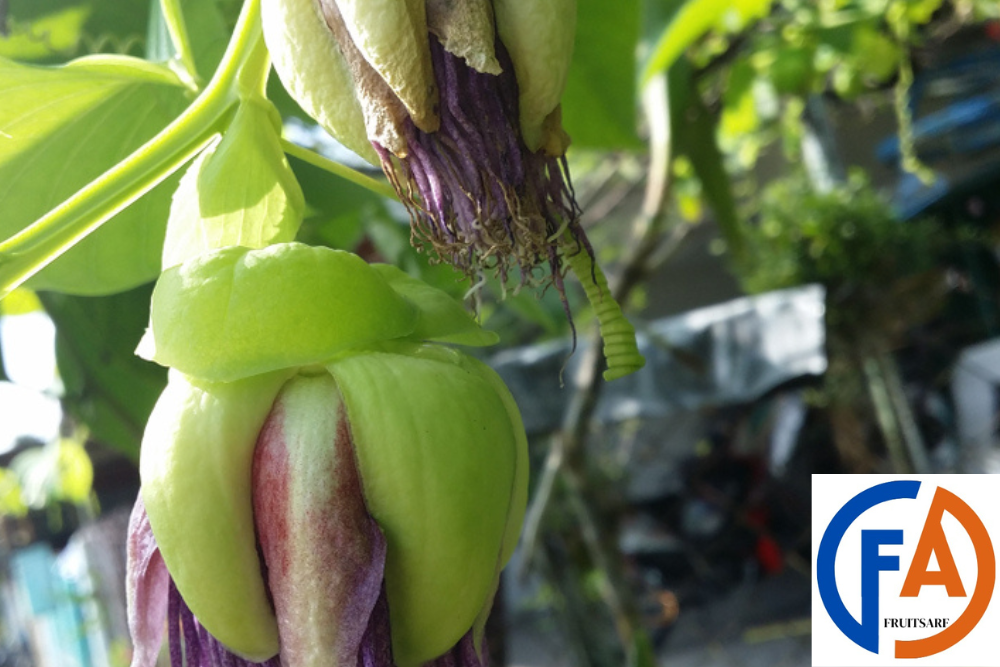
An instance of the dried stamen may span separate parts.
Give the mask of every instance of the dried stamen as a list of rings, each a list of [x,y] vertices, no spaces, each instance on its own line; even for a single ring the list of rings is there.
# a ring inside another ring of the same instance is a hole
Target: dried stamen
[[[261,663],[248,661],[232,653],[201,626],[182,598],[175,585],[171,579],[169,586],[167,620],[170,661],[171,667],[282,667],[278,656]]]
[[[402,129],[407,145],[406,155],[394,155],[388,148],[374,143],[387,175],[411,215],[413,243],[419,248],[429,248],[438,260],[452,264],[473,280],[482,269],[492,270],[506,284],[513,267],[520,271],[520,284],[554,285],[565,303],[563,253],[593,252],[579,222],[580,210],[575,201],[565,159],[532,152],[524,145],[519,126],[517,83],[509,56],[498,41],[496,51],[503,70],[500,75],[485,74],[468,67],[463,60],[449,53],[431,36],[431,52],[440,98],[440,130],[432,133],[423,132],[407,119]]]

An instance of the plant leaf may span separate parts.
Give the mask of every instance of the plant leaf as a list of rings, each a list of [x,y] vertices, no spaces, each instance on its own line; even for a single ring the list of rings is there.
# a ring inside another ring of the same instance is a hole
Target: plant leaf
[[[222,58],[230,37],[230,29],[217,2],[202,0],[182,0],[181,5],[186,21],[187,28],[199,76],[206,82],[213,74]]]
[[[186,29],[198,75],[202,82],[207,82],[216,69],[221,60],[230,36],[227,20],[217,2],[210,0],[180,0],[180,5],[185,21]],[[157,62],[165,61],[176,56],[160,5],[160,0],[150,0],[150,16],[147,37],[146,58]]]
[[[26,515],[28,509],[23,499],[20,481],[16,473],[8,468],[0,468],[0,516],[7,516],[22,517]]]
[[[27,66],[0,58],[0,177],[0,238],[7,238],[27,226],[129,154],[171,121],[187,105],[183,88],[169,69],[127,57],[102,56],[82,59],[58,68]],[[30,283],[33,288],[80,294],[105,294],[125,290],[157,276],[170,192],[177,180],[171,180],[150,192],[33,278]]]
[[[79,504],[84,503],[89,499],[93,481],[93,465],[82,442],[69,438],[63,438],[49,444],[53,451],[51,455],[53,470],[52,481],[53,487],[49,494],[55,499]]]
[[[143,43],[148,15],[146,2],[133,0],[9,0],[9,37],[0,41],[0,56],[39,62],[64,61],[75,56],[100,52],[127,54],[135,56],[143,56]]]
[[[737,261],[742,259],[744,243],[740,221],[729,175],[725,168],[716,137],[717,120],[701,100],[692,80],[690,66],[684,61],[679,61],[670,69],[669,78],[670,112],[676,155],[686,155],[701,183],[704,197],[713,210],[718,225],[732,257]]]
[[[59,9],[20,26],[20,28],[12,31],[8,37],[0,40],[0,56],[28,60],[38,60],[75,52],[83,34],[83,27],[90,14],[89,8],[85,5],[77,5]]]
[[[674,0],[668,4],[676,7],[658,39],[642,74],[641,82],[644,86],[653,76],[668,69],[688,47],[710,30],[715,29],[731,32],[739,30],[752,20],[767,15],[773,0],[689,0],[680,5]]]
[[[573,58],[562,102],[564,123],[574,146],[605,149],[638,148],[642,146],[636,135],[635,45],[639,39],[640,0],[620,0],[614,3],[603,0],[578,0],[577,32]]]
[[[304,207],[303,195],[280,146],[280,115],[266,99],[245,99],[221,140],[201,153],[188,169],[174,194],[164,246],[163,267],[171,267],[207,251],[231,245],[255,248],[293,240],[300,224]]]

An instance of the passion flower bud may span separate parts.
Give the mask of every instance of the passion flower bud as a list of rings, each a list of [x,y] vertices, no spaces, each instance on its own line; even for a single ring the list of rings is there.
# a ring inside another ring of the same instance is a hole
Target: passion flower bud
[[[554,283],[561,295],[565,254],[592,253],[582,228],[563,156],[570,140],[562,129],[558,104],[566,79],[575,29],[575,0],[377,0],[263,0],[264,32],[277,72],[300,105],[336,137],[368,159],[380,163],[411,216],[414,242],[472,277],[487,269],[507,280],[513,268],[519,270],[521,283]],[[370,146],[362,145],[360,117]]]
[[[176,368],[146,427],[140,464],[143,486],[129,532],[129,621],[137,647],[133,667],[152,666],[166,621],[173,665],[243,665],[251,661],[294,667],[333,666],[414,667],[442,657],[442,665],[482,665],[479,631],[520,529],[527,497],[526,439],[516,406],[500,379],[489,368],[458,351],[419,341],[449,339],[478,344],[489,340],[449,297],[392,269],[372,269],[348,253],[290,244],[256,251],[230,247],[166,271],[154,291],[149,349],[156,359],[170,358]],[[279,354],[244,342],[246,326],[274,320],[291,332],[277,337],[288,348]],[[279,276],[294,276],[308,267],[321,284],[301,287],[308,295],[333,290],[346,294],[339,301],[300,299]],[[227,309],[216,308],[216,294],[230,294]],[[257,291],[255,304],[238,297],[249,289]],[[215,332],[209,340],[192,334],[207,327]],[[384,304],[369,303],[380,284]],[[217,357],[196,348],[206,344],[219,351]],[[277,277],[271,284],[258,280],[259,274]]]

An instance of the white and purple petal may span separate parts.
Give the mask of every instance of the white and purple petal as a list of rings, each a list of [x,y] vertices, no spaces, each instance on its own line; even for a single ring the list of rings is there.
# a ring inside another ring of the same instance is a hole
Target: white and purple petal
[[[351,431],[341,395],[333,378],[325,372],[315,376],[298,376],[284,386],[258,439],[253,466],[253,501],[258,540],[265,565],[267,582],[278,619],[280,654],[284,667],[353,667],[382,588],[387,543],[378,526],[368,513],[356,464]]]

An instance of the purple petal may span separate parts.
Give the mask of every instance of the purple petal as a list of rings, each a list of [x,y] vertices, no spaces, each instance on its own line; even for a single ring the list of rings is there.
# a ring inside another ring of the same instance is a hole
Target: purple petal
[[[281,667],[281,662],[277,656],[263,663],[250,662],[230,652],[199,623],[185,603],[171,579],[169,586],[169,608],[167,621],[169,629],[170,655],[171,667]]]
[[[389,622],[389,613],[384,584],[369,619],[368,624],[360,645],[357,658],[357,667],[389,667],[393,666],[391,646],[391,636]]]
[[[165,633],[168,635],[170,662],[173,667],[251,667],[260,664],[270,667],[280,667],[280,662],[275,658],[265,663],[251,663],[231,653],[199,624],[177,591],[160,554],[140,495],[135,504],[130,520],[127,543],[128,566],[127,571],[128,621],[134,645],[131,667],[155,667]]]
[[[135,645],[131,667],[154,667],[162,642],[167,615],[169,574],[158,550],[140,493],[134,506],[129,523],[127,543],[127,567],[126,586],[129,629]]]

